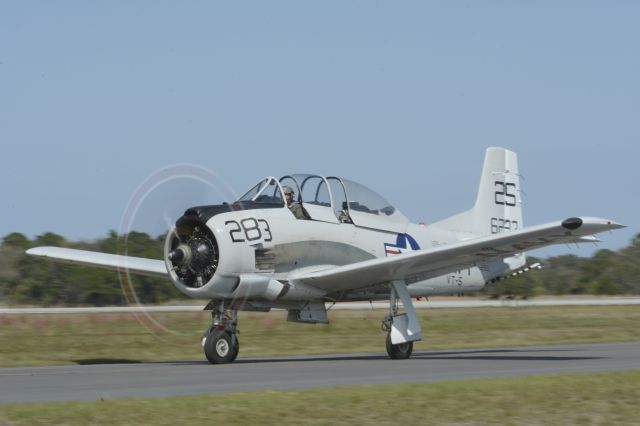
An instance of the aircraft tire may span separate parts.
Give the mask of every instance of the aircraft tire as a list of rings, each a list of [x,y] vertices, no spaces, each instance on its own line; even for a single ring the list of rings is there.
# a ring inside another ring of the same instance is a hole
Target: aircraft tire
[[[409,342],[395,345],[391,343],[391,338],[389,333],[386,340],[386,347],[388,355],[392,359],[407,359],[411,356],[413,348],[413,342]]]
[[[237,357],[239,353],[239,341],[237,335],[236,335],[234,340],[235,344],[233,352],[233,355],[230,361],[228,362],[234,362]]]
[[[225,331],[214,330],[207,335],[204,346],[205,355],[208,361],[213,364],[223,364],[233,362],[237,356],[239,351],[239,343],[237,337],[234,340],[229,333]],[[231,343],[235,340],[235,344]]]

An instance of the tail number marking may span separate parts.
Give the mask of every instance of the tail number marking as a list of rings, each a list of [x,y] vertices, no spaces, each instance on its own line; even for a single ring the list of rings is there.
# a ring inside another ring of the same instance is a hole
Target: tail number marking
[[[495,192],[495,203],[499,205],[516,206],[516,183],[511,183],[499,181],[494,181],[494,187],[499,187]]]
[[[518,221],[500,218],[492,218],[490,223],[491,227],[491,233],[494,234],[507,231],[516,230],[518,229]]]

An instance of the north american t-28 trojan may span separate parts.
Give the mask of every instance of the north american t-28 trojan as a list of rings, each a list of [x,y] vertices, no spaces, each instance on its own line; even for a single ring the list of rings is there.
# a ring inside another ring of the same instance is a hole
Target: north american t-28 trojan
[[[410,223],[402,213],[374,191],[347,179],[299,174],[264,178],[234,203],[187,208],[166,237],[163,260],[149,259],[53,247],[39,247],[28,250],[28,254],[63,261],[170,278],[178,289],[188,296],[209,301],[205,309],[212,311],[212,322],[202,337],[202,346],[209,363],[230,363],[238,356],[237,310],[267,311],[277,308],[289,310],[287,320],[305,323],[328,323],[326,302],[389,300],[389,312],[382,321],[387,332],[386,349],[391,359],[410,358],[414,341],[421,340],[421,327],[411,299],[433,295],[473,292],[502,277],[527,269],[525,251],[550,245],[598,241],[592,234],[624,227],[610,220],[587,217],[573,217],[537,226],[523,227],[520,185],[516,153],[502,148],[489,148],[486,152],[476,203],[470,210],[428,225]]]

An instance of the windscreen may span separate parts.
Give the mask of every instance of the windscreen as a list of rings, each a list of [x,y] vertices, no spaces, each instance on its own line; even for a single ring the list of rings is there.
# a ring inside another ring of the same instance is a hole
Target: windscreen
[[[270,177],[264,179],[253,187],[238,200],[240,202],[248,202],[250,201],[258,203],[280,204],[284,203],[280,188],[275,179]]]

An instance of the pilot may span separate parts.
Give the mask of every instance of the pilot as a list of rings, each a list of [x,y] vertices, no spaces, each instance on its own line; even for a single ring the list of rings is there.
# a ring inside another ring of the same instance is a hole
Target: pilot
[[[348,206],[346,201],[345,200],[342,204],[342,209],[337,215],[339,222],[344,223],[353,223],[348,213]]]
[[[308,213],[301,204],[293,201],[294,195],[295,195],[291,187],[287,186],[284,186],[283,189],[285,196],[287,206],[297,219],[303,219],[307,220],[311,218]]]

